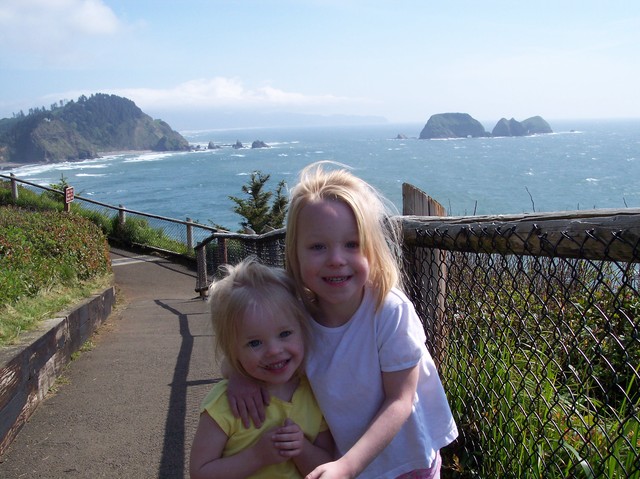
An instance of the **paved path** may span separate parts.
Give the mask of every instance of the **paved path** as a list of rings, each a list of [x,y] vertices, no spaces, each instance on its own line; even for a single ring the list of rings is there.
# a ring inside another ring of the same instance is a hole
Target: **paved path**
[[[218,373],[213,358],[207,304],[195,294],[195,271],[165,259],[112,249],[112,260],[117,289],[118,306],[94,339],[95,346],[71,362],[56,389],[38,408],[0,460],[0,478],[179,478],[188,477],[189,448],[198,420],[198,406]]]

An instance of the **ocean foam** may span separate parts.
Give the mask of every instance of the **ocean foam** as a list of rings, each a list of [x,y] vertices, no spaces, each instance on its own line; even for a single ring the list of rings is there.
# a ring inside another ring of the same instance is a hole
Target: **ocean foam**
[[[100,157],[102,158],[91,159],[80,161],[68,161],[55,163],[39,164],[31,164],[9,170],[8,173],[13,173],[16,177],[27,178],[33,176],[40,176],[44,173],[60,171],[67,171],[87,169],[106,168],[108,167],[107,161],[116,157]]]
[[[149,162],[155,161],[159,161],[171,156],[175,155],[175,151],[170,153],[153,153],[145,154],[129,158],[124,159],[123,163]]]

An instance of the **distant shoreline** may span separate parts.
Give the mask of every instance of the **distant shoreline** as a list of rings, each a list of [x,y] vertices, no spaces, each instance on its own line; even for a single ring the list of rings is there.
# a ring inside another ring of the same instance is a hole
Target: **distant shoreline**
[[[0,171],[8,170],[28,166],[57,164],[67,162],[79,162],[88,160],[101,158],[107,156],[112,156],[128,154],[138,155],[141,154],[153,153],[153,150],[117,150],[113,151],[103,151],[98,152],[96,158],[72,160],[67,159],[63,160],[46,162],[27,162],[23,163],[19,162],[0,162]]]
[[[116,150],[114,151],[101,151],[97,152],[98,158],[106,156],[110,156],[128,154],[141,154],[152,153],[157,152],[153,150]],[[174,152],[176,151],[172,151],[170,152]]]
[[[7,162],[4,162],[0,163],[0,171],[2,171],[21,167],[31,165],[38,164],[40,163],[23,163]]]

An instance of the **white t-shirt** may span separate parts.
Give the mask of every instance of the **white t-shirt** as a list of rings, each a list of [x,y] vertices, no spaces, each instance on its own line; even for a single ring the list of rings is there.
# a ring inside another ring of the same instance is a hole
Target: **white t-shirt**
[[[412,470],[429,468],[436,456],[437,451],[455,440],[458,433],[445,393],[432,358],[426,348],[424,330],[411,301],[400,291],[394,288],[387,296],[379,311],[375,312],[375,299],[371,290],[366,290],[362,303],[354,315],[345,325],[335,328],[327,328],[312,320],[312,345],[307,358],[307,374],[315,395],[335,440],[340,455],[345,454],[363,434],[384,401],[384,393],[381,372],[395,372],[413,367],[419,363],[420,372],[412,414],[393,440],[358,477],[363,478],[394,478]]]

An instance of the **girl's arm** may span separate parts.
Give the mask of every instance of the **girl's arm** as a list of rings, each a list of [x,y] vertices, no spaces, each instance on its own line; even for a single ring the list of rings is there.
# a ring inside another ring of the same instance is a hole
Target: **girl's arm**
[[[231,456],[221,457],[228,437],[215,421],[205,412],[201,414],[197,430],[192,445],[190,457],[190,479],[211,479],[215,478],[234,479],[242,479],[253,474],[265,466],[286,461],[287,457],[283,456],[275,445],[273,439],[275,428],[262,434],[259,440],[251,447]]]
[[[225,360],[222,364],[221,368],[222,376],[228,379],[227,396],[231,410],[235,417],[239,417],[242,421],[244,427],[249,429],[252,420],[256,428],[260,428],[265,420],[265,406],[268,406],[270,399],[268,391],[259,385],[259,383],[234,371]]]
[[[298,460],[294,459],[297,469],[303,474],[307,474],[315,468],[331,461],[335,459],[335,444],[332,436],[329,430],[319,433],[313,444],[314,449],[308,458],[299,458]]]
[[[411,413],[419,375],[418,365],[412,368],[400,371],[388,373],[382,372],[385,399],[366,431],[345,455],[336,461],[317,467],[313,472],[306,476],[307,479],[355,478],[393,439]]]

